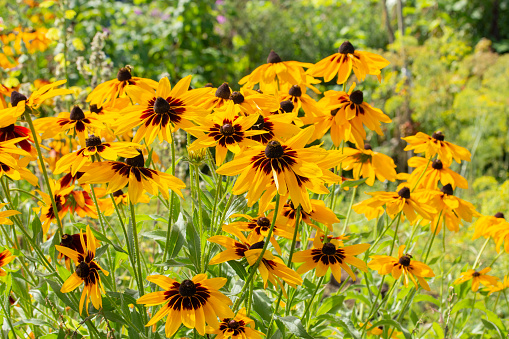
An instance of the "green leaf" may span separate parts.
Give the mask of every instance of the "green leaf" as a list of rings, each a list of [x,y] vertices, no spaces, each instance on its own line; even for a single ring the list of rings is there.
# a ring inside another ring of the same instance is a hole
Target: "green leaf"
[[[151,239],[157,240],[166,241],[166,236],[167,232],[163,230],[153,230],[155,231],[144,232],[140,234],[140,236]]]
[[[473,300],[471,299],[463,299],[454,305],[451,311],[451,314],[457,313],[459,311],[466,308],[471,308]]]
[[[45,326],[51,328],[53,328],[49,322],[39,319],[22,319],[14,324],[14,327],[25,324],[29,324],[39,326]]]
[[[185,234],[186,223],[181,213],[180,212],[176,223],[171,226],[170,233],[169,244],[167,244],[169,257],[171,259],[176,257],[179,253],[181,249],[185,242],[185,238],[184,234]]]
[[[201,253],[200,238],[198,233],[195,227],[194,223],[189,222],[186,226],[186,231],[187,247],[190,253],[190,258],[196,268],[196,272],[199,272],[201,263],[200,264]]]
[[[264,321],[268,323],[270,321],[272,312],[272,302],[263,290],[254,290],[253,293],[253,309]]]
[[[373,328],[381,326],[388,326],[396,329],[402,332],[406,339],[412,339],[412,337],[410,333],[406,328],[402,327],[400,323],[394,320],[390,319],[384,319],[375,323],[374,325],[367,329],[368,331]],[[389,330],[390,334],[391,330]],[[443,338],[443,337],[444,336],[440,337]]]
[[[369,178],[365,178],[357,180],[349,181],[351,180],[345,181],[343,182],[340,187],[342,188],[353,187],[358,186],[366,181]]]
[[[67,306],[71,307],[74,311],[79,313],[79,310],[77,309],[77,305],[74,304],[67,295],[61,292],[60,293],[61,286],[60,284],[55,282],[51,280],[46,280],[46,281],[50,286],[53,291],[57,296],[58,298],[64,302]]]
[[[241,279],[245,281],[246,280],[248,275],[244,266],[239,262],[234,260],[231,260],[226,263],[233,269],[234,269]]]
[[[313,339],[306,331],[303,326],[299,318],[292,316],[288,316],[286,317],[277,317],[276,323],[277,321],[278,325],[278,326],[282,332],[285,330],[296,336],[298,338]],[[282,323],[283,327],[279,326],[279,322]]]
[[[359,331],[355,328],[350,319],[343,317],[341,318],[336,316],[326,315],[329,319],[332,319],[334,325],[342,327],[352,338],[357,339],[361,338]]]
[[[481,319],[481,320],[485,326],[486,327],[488,328],[496,331],[501,339],[504,339],[504,336],[501,331],[499,327],[492,322],[488,320],[484,319]]]
[[[436,337],[439,338],[444,338],[444,333],[442,329],[438,323],[434,321],[432,327],[436,334]]]
[[[414,302],[418,302],[423,301],[429,302],[435,304],[436,306],[440,306],[440,302],[435,298],[431,297],[433,296],[423,294],[419,294],[421,295],[417,295],[414,299]]]

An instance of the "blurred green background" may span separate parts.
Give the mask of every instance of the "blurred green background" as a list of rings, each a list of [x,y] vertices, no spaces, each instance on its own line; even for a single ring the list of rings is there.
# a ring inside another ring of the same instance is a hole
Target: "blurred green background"
[[[68,78],[70,84],[87,90],[76,100],[83,100],[87,92],[98,83],[114,77],[119,66],[132,65],[134,75],[157,79],[167,74],[173,83],[188,74],[194,74],[193,86],[202,86],[209,82],[217,86],[226,81],[235,89],[240,78],[264,62],[272,48],[285,60],[295,60],[314,63],[335,52],[343,41],[348,40],[358,49],[379,53],[392,62],[384,71],[382,85],[372,77],[360,85],[370,103],[380,108],[393,119],[394,123],[387,125],[384,138],[369,134],[369,141],[381,151],[394,157],[400,171],[405,171],[406,155],[399,151],[406,145],[399,138],[422,131],[428,134],[441,129],[448,140],[472,150],[473,162],[454,169],[465,175],[471,184],[468,194],[477,198],[482,213],[492,214],[508,204],[507,195],[509,161],[508,119],[509,113],[509,40],[509,1],[505,0],[290,0],[270,1],[248,0],[103,1],[44,1],[13,1],[0,1],[0,15],[3,21],[1,34],[6,34],[15,27],[34,28],[47,27],[54,39],[46,51],[21,56],[19,66],[14,69],[1,71],[2,83],[32,83],[37,79]],[[319,85],[320,90],[337,89],[332,82]]]

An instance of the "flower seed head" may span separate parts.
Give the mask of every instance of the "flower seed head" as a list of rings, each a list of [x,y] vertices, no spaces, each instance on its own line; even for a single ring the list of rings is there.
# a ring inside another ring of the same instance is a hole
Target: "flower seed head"
[[[399,264],[404,265],[402,266],[408,267],[410,264],[412,255],[407,254],[399,258]]]
[[[285,100],[280,102],[280,107],[283,111],[287,113],[292,112],[295,106],[294,106],[293,102],[289,100]]]
[[[81,108],[79,106],[75,105],[72,109],[70,113],[70,120],[72,120],[76,121],[85,119],[85,115]]]
[[[299,85],[294,85],[290,88],[289,93],[290,95],[294,97],[300,97],[302,95],[302,91]]]
[[[139,154],[135,157],[126,159],[125,162],[128,165],[135,167],[144,167],[145,164],[143,155],[141,151],[142,150],[138,150]]]
[[[437,139],[435,140],[443,141],[445,140],[445,136],[444,135],[441,131],[437,131],[432,134],[432,138]]]
[[[96,137],[96,136],[92,134],[92,135],[88,136],[90,137],[86,139],[86,145],[87,147],[96,146],[100,145],[102,142],[100,137]]]
[[[324,244],[323,243],[322,252],[323,254],[328,255],[333,255],[336,253],[336,249],[335,245],[329,242]]]
[[[98,114],[102,112],[102,107],[98,107],[97,104],[94,104],[90,105],[90,112]]]
[[[339,110],[339,108],[337,108],[330,111],[331,116],[336,116]]]
[[[10,98],[12,107],[16,107],[17,106],[19,102],[28,100],[26,96],[16,91],[13,91]]]
[[[234,128],[230,123],[227,123],[220,127],[220,132],[224,135],[229,136],[233,135],[235,131]]]
[[[441,192],[447,195],[453,195],[453,189],[451,184],[446,184],[448,185],[443,186],[441,190]]]
[[[118,197],[123,195],[124,194],[122,190],[120,189],[112,193],[114,197]]]
[[[130,69],[128,67],[124,67],[120,69],[117,74],[117,80],[120,81],[127,81],[131,79],[132,77]]]
[[[227,100],[229,99],[231,94],[231,90],[228,84],[229,83],[224,82],[223,84],[218,87],[215,93],[215,96],[219,98],[221,98]]]
[[[344,41],[340,47],[339,46],[338,52],[342,54],[354,54],[355,50],[354,46],[348,41]]]
[[[88,277],[90,272],[90,269],[87,263],[83,261],[81,262],[80,262],[75,271],[78,276],[83,279]]]
[[[227,325],[229,329],[235,330],[239,328],[240,326],[240,324],[236,321],[234,319],[230,319],[232,320],[229,320]]]
[[[270,225],[270,221],[267,217],[263,216],[257,219],[257,225],[261,227],[269,227]]]
[[[249,247],[250,250],[255,249],[261,249],[263,248],[265,243],[264,241],[260,241],[255,243]]]
[[[475,271],[476,272],[472,273],[472,277],[479,277],[481,274],[479,272]]]
[[[153,108],[155,113],[159,114],[163,114],[169,112],[171,108],[170,104],[165,99],[161,97],[157,97],[154,103],[154,104]]]
[[[503,213],[502,212],[498,212],[494,215],[496,218],[500,218],[505,219],[505,217]]]
[[[365,143],[364,145],[364,149],[367,150],[372,150],[372,146],[368,143]]]
[[[406,199],[410,199],[410,189],[407,187],[403,187],[399,192],[398,190],[398,195],[403,198]]]
[[[355,90],[357,91],[353,91],[350,95],[350,101],[357,105],[359,105],[363,103],[363,92],[359,90]]]
[[[244,96],[240,93],[241,92],[235,91],[230,95],[229,99],[233,101],[236,104],[242,104],[240,103],[244,102]]]
[[[179,291],[180,295],[184,297],[190,297],[196,294],[196,286],[192,280],[186,279],[180,284]]]
[[[208,83],[204,85],[204,88],[213,88],[214,87],[212,83]]]
[[[438,170],[439,170],[443,169],[443,165],[442,161],[438,159],[439,160],[434,160],[432,163],[432,168]]]
[[[280,143],[281,142],[279,142],[275,140],[271,140],[267,145],[265,150],[265,154],[267,158],[274,159],[279,158],[284,154],[284,150]]]
[[[267,63],[278,63],[282,62],[282,60],[279,55],[272,50],[271,51],[267,58]]]
[[[60,245],[68,248],[72,248],[73,243],[73,239],[72,235],[68,234],[63,234],[61,238],[61,240]]]

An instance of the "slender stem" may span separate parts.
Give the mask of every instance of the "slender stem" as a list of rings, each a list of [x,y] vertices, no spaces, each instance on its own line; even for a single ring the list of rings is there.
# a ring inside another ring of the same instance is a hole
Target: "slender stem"
[[[291,245],[289,257],[287,263],[287,267],[291,269],[293,262],[292,264],[293,253],[295,249],[298,232],[300,224],[301,211],[301,207],[300,204],[297,208],[296,213],[296,218],[293,237]],[[277,211],[277,210],[273,211],[276,215]]]
[[[267,328],[266,336],[268,339],[272,328],[272,326],[274,321],[274,317],[277,312],[278,312],[280,305],[283,293],[283,290],[281,289],[278,295],[278,299],[277,297],[275,308],[271,315],[271,319]]]
[[[306,328],[308,331],[310,326],[309,317],[309,311],[311,306],[318,291],[322,285],[323,282],[325,278],[325,275],[320,278],[314,291],[311,298],[310,298],[308,304],[307,302],[306,307],[302,315],[301,319],[306,319]]]
[[[254,277],[259,265],[261,262],[266,251],[272,235],[275,224],[277,213],[275,213],[279,210],[280,196],[277,192],[276,197],[275,211],[273,218],[270,229],[263,247],[257,260],[251,267],[251,271],[245,282],[245,283],[233,307],[234,312],[236,312],[240,304],[243,295],[245,291],[248,287],[250,282]]]
[[[355,186],[352,192],[352,195],[347,213],[346,220],[345,218],[345,223],[341,232],[341,234],[344,234],[346,231],[349,221],[351,215],[352,207],[355,197],[357,192],[358,186]]]
[[[8,301],[8,299],[7,297],[4,303],[3,296],[0,301],[1,306],[4,313],[9,326],[11,329],[11,334],[14,334],[15,338],[18,338],[18,336],[11,321],[10,313],[8,313],[6,308],[5,305]]]
[[[173,217],[174,197],[174,193],[172,190],[170,193],[169,211],[168,218],[167,232],[165,245],[162,262],[166,261],[168,255],[170,244],[170,238],[171,230],[173,223]],[[175,177],[176,160],[175,144],[173,134],[171,140],[170,146],[171,144],[171,157],[172,167],[171,174]]]
[[[428,162],[425,168],[419,177],[411,191],[412,192],[416,189],[418,184],[424,175],[429,166],[430,162],[431,164],[432,158],[431,158],[427,160],[429,161]]]
[[[472,269],[475,269],[477,266],[480,260],[480,258],[486,247],[490,239],[490,237],[488,237],[485,241],[472,267]]]
[[[438,220],[434,230],[433,229],[433,234],[428,248],[424,259],[424,263],[427,263],[427,260],[431,249],[435,238],[438,231],[438,226],[440,222],[441,217],[443,210],[440,212]],[[445,235],[445,230],[444,233]]]
[[[493,260],[490,264],[489,267],[492,267],[493,265],[497,260],[504,252],[502,250]]]
[[[42,154],[38,139],[38,136],[34,127],[29,111],[25,109],[24,115],[26,120],[29,125],[37,152],[40,165],[44,177],[47,190],[51,200],[55,218],[57,222],[59,228],[60,234],[64,234],[63,230],[63,226],[58,213],[58,209],[55,201],[50,182]]]
[[[199,172],[200,171],[198,166],[194,165],[195,186],[197,193],[197,199],[198,205],[197,203],[198,215],[199,232],[200,246],[200,263],[201,273],[205,273],[205,266],[204,259],[205,261],[204,249],[206,240],[204,235],[203,222],[203,211],[202,207],[201,196],[202,192],[200,187]]]
[[[133,267],[133,271],[137,271],[136,276],[139,294],[140,297],[144,295],[144,291],[142,278],[141,263],[141,257],[139,247],[137,227],[136,223],[135,214],[135,210],[134,206],[131,202],[130,205],[131,217],[132,231],[133,233],[136,259],[137,264],[136,267]]]
[[[362,327],[361,326],[362,332],[361,338],[363,337],[365,332],[367,328],[367,325],[369,321],[376,312],[382,307],[385,302],[391,298],[392,294],[400,279],[399,277],[393,284],[387,295],[378,306],[376,309],[373,306],[372,308],[366,321]],[[381,285],[379,292],[380,292],[383,285],[383,279]],[[375,304],[372,305],[374,306]]]
[[[391,246],[390,253],[389,251],[389,256],[392,256],[392,254],[395,244],[396,240],[398,236],[397,235],[401,219],[401,213],[400,213],[397,218],[398,218],[396,225],[396,228],[394,234],[393,240]]]

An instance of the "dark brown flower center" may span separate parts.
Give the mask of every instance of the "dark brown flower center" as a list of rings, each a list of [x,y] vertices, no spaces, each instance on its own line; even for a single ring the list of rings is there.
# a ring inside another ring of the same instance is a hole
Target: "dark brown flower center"
[[[363,103],[363,92],[359,90],[355,90],[357,91],[353,91],[350,95],[350,101],[357,105],[359,105]]]
[[[441,131],[437,131],[432,134],[432,138],[437,139],[435,140],[443,141],[445,140],[445,136],[444,135]]]
[[[368,143],[365,143],[364,145],[364,149],[367,150],[372,150],[372,146]]]
[[[290,88],[289,93],[290,95],[294,97],[300,97],[302,95],[302,91],[299,85],[294,85]]]
[[[229,83],[224,82],[223,84],[218,87],[215,93],[215,96],[219,98],[221,98],[227,100],[229,99],[231,94],[231,90],[228,84]]]
[[[355,52],[355,48],[354,47],[349,41],[344,41],[340,47],[339,46],[338,52],[342,54],[352,54]]]
[[[264,241],[259,241],[261,242],[257,242],[253,244],[249,247],[250,250],[255,249],[261,249],[263,248],[265,243]]]
[[[213,88],[214,87],[212,83],[208,83],[204,85],[204,88]]]
[[[24,95],[16,91],[13,91],[11,94],[10,98],[11,100],[11,104],[13,107],[17,106],[19,102],[28,100],[26,99],[28,98]]]
[[[102,142],[100,137],[96,137],[96,136],[92,134],[92,135],[88,136],[90,137],[86,139],[86,145],[87,147],[96,146],[100,145]]]
[[[76,267],[76,271],[75,271],[78,276],[79,277],[83,279],[88,277],[90,272],[90,270],[89,265],[85,262],[83,261],[79,263],[80,264]]]
[[[60,245],[68,248],[72,248],[73,242],[73,240],[72,235],[67,234],[63,234],[65,235],[62,235]]]
[[[143,155],[141,151],[139,150],[138,149],[139,154],[135,157],[126,159],[125,162],[128,165],[136,167],[144,167],[145,164]]]
[[[127,81],[131,79],[132,77],[130,70],[126,67],[124,67],[120,69],[117,74],[117,80],[120,81]]]
[[[496,218],[500,218],[505,219],[505,217],[503,213],[502,212],[498,212],[494,215]]]
[[[477,272],[472,273],[472,277],[479,277],[481,274],[480,273],[476,271]]]
[[[292,112],[295,106],[294,106],[293,102],[289,100],[285,100],[280,102],[280,107],[283,111],[287,113]]]
[[[408,254],[405,255],[400,258],[399,259],[399,263],[404,266],[406,266],[406,267],[410,265],[411,260],[411,256]]]
[[[398,190],[398,195],[403,198],[406,199],[410,199],[410,193],[411,193],[409,188],[407,187],[403,187],[399,192]]]
[[[443,168],[443,162],[442,164],[441,160],[434,160],[432,163],[432,168],[438,170],[444,169]]]
[[[122,196],[124,194],[122,190],[118,190],[112,193],[114,197]]]
[[[229,320],[227,325],[228,327],[229,328],[235,330],[239,328],[240,326],[240,324],[236,321],[232,319],[230,320]]]
[[[85,115],[81,108],[77,105],[73,107],[70,113],[70,119],[76,121],[85,119]]]
[[[231,124],[227,123],[220,127],[220,132],[224,135],[229,136],[233,135],[235,131],[233,126]]]
[[[322,253],[326,255],[334,255],[336,252],[336,246],[333,244],[329,242],[327,243],[325,243],[322,248]]]
[[[179,287],[179,291],[180,295],[186,297],[190,297],[196,294],[196,286],[193,281],[187,279],[183,281],[182,282]]]
[[[337,108],[330,111],[331,116],[336,116],[339,110],[339,108]]]
[[[96,104],[92,104],[91,106],[90,104],[90,112],[98,114],[102,112],[102,107],[98,107]]]
[[[16,125],[12,124],[5,127],[1,128],[0,127],[0,131],[6,133],[10,133],[14,132],[15,126]]]
[[[267,58],[267,63],[277,63],[282,62],[282,60],[279,55],[272,50],[271,51]]]
[[[446,185],[441,188],[441,192],[447,195],[453,195],[453,189],[451,184],[448,184]]]
[[[269,227],[270,225],[270,221],[267,217],[263,216],[257,219],[257,225],[261,227]]]
[[[272,159],[279,158],[284,154],[284,150],[280,143],[275,140],[271,140],[266,147],[265,152],[266,157]]]
[[[265,126],[265,120],[263,116],[264,115],[259,115],[259,116],[256,122],[250,129],[253,130],[263,130]]]
[[[233,101],[236,104],[242,104],[240,103],[244,102],[244,96],[240,93],[241,92],[235,91],[230,95],[229,99]]]
[[[169,112],[171,108],[171,106],[167,101],[167,100],[161,97],[157,97],[154,103],[154,104],[153,108],[155,113],[160,114],[164,114]]]

